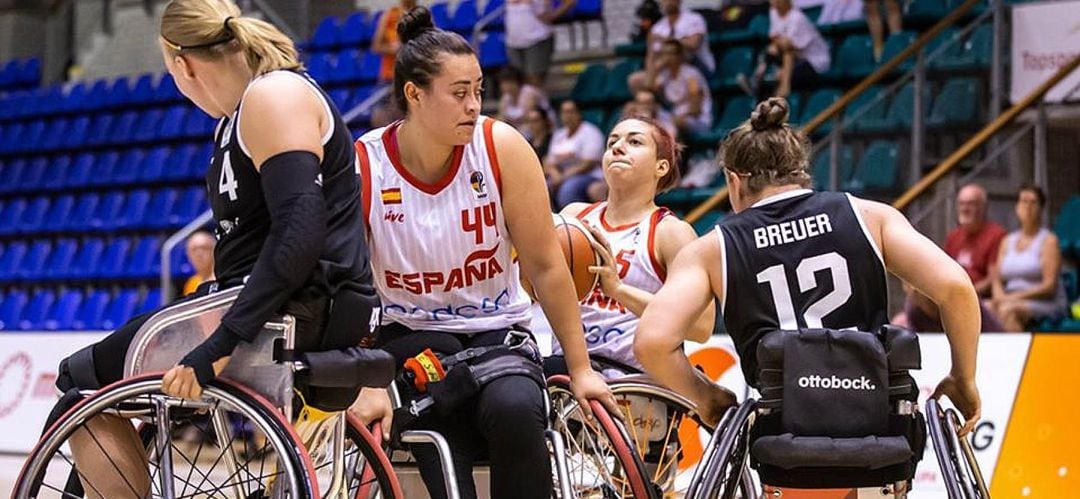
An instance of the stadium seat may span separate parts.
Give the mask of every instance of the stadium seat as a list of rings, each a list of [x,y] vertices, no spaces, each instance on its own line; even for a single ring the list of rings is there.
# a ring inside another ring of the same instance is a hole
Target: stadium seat
[[[109,131],[112,128],[115,116],[111,114],[102,113],[96,115],[94,119],[89,126],[89,130],[85,139],[84,145],[93,146],[98,146],[103,145],[108,141]]]
[[[143,299],[135,312],[136,315],[139,315],[150,312],[162,307],[161,298],[161,289],[156,287],[148,290],[145,297]]]
[[[31,122],[25,127],[14,148],[15,152],[29,152],[38,150],[44,136],[46,129],[46,122],[40,118]]]
[[[585,21],[598,20],[602,19],[603,7],[602,0],[578,0],[569,15],[569,20],[574,21]]]
[[[590,64],[578,77],[572,90],[571,97],[579,106],[586,107],[590,105],[596,105],[603,104],[607,98],[605,92],[607,88],[608,70],[602,63]]]
[[[154,97],[154,101],[160,103],[167,103],[181,101],[183,98],[175,84],[175,82],[169,73],[165,73],[162,77],[155,89]]]
[[[139,189],[128,192],[123,205],[117,217],[111,225],[113,230],[125,230],[143,227],[142,226],[151,196],[148,190],[144,189]]]
[[[856,34],[847,37],[841,44],[831,65],[830,69],[824,76],[834,78],[841,77],[855,79],[860,79],[870,74],[876,67],[873,57],[872,41],[868,35]]]
[[[20,122],[6,124],[3,129],[3,134],[0,138],[0,153],[7,153],[14,152],[19,139],[25,127],[25,123]]]
[[[950,5],[950,2],[939,0],[912,0],[907,6],[904,16],[905,23],[928,24],[936,22],[949,13],[949,11],[957,5]]]
[[[890,101],[888,95],[883,95],[884,88],[880,86],[872,86],[856,97],[844,110],[844,117],[845,129],[852,130],[870,131],[883,129],[887,128],[886,119]]]
[[[892,99],[888,115],[888,120],[892,127],[899,129],[909,129],[913,124],[914,112],[914,87],[913,83],[908,83],[899,89]],[[930,84],[926,84],[923,89],[921,115],[925,117],[931,111],[932,95]]]
[[[95,231],[106,231],[111,230],[114,222],[117,218],[125,200],[125,193],[121,191],[113,191],[104,195],[101,200],[89,221],[89,229]]]
[[[169,157],[162,175],[164,180],[175,181],[187,179],[189,176],[190,164],[199,146],[192,144],[180,146]]]
[[[329,83],[340,83],[355,82],[360,79],[361,71],[362,55],[360,49],[350,48],[346,48],[337,53],[336,60],[337,62],[335,70],[331,73],[325,76],[325,81]]]
[[[71,168],[66,175],[64,180],[63,187],[70,189],[76,189],[81,188],[89,184],[91,175],[95,162],[95,155],[88,153],[83,153],[74,157]]]
[[[32,243],[17,270],[14,277],[19,280],[26,281],[30,281],[37,280],[44,269],[45,263],[52,249],[52,243],[48,240],[37,240]]]
[[[170,140],[179,138],[184,135],[184,125],[186,121],[189,107],[185,105],[175,105],[168,108],[162,117],[158,131],[158,137],[163,140]]]
[[[25,291],[15,289],[9,291],[0,304],[0,330],[13,330],[17,328],[19,320],[27,303],[28,299],[27,295]]]
[[[130,238],[116,238],[106,247],[94,276],[101,279],[117,279],[125,277],[124,269],[132,246]]]
[[[53,198],[52,202],[39,228],[41,232],[59,232],[64,230],[67,225],[69,216],[70,216],[75,203],[74,195],[68,194]]]
[[[889,35],[884,44],[880,63],[884,64],[899,54],[916,40],[918,36],[915,32],[908,31],[901,32]],[[906,73],[915,67],[916,57],[912,56],[903,61],[894,72]]]
[[[138,301],[138,291],[135,289],[123,289],[112,299],[108,307],[100,324],[102,329],[109,330],[113,330],[121,326],[133,317],[134,311]]]
[[[989,66],[992,58],[993,32],[991,25],[983,25],[976,28],[963,43],[958,51],[952,51],[935,65],[936,68],[947,71],[960,71]]]
[[[190,159],[187,169],[187,180],[205,181],[205,177],[210,164],[213,153],[213,144],[210,142],[205,142],[195,149]]]
[[[66,180],[65,176],[69,174],[71,165],[71,157],[67,155],[53,157],[50,161],[49,159],[40,188],[47,191],[58,191],[62,189]]]
[[[607,111],[603,108],[589,108],[581,110],[583,120],[591,123],[597,126],[603,132],[607,119]]]
[[[3,210],[0,214],[0,235],[8,235],[13,234],[17,231],[19,222],[23,213],[27,206],[27,201],[23,198],[16,198],[12,199],[8,199],[3,206]]]
[[[110,174],[109,185],[129,185],[134,183],[138,180],[141,166],[146,153],[141,149],[136,148],[128,150],[119,156],[115,165]]]
[[[185,244],[178,244],[171,249],[170,256],[170,265],[173,276],[177,276],[188,277],[194,274],[194,269],[187,257]]]
[[[26,59],[19,69],[16,78],[16,82],[21,86],[35,86],[41,83],[41,61],[37,58]]]
[[[345,107],[351,100],[351,91],[347,88],[339,88],[326,92],[335,106],[340,110],[345,109]]]
[[[82,292],[77,290],[69,290],[64,292],[54,305],[41,325],[41,329],[53,331],[58,330],[71,330],[83,298]]]
[[[124,265],[121,275],[125,277],[138,279],[151,278],[155,275],[153,271],[154,262],[159,259],[159,254],[161,247],[162,238],[155,236],[145,236],[137,241],[130,253]]]
[[[85,99],[79,102],[78,110],[95,111],[105,108],[106,101],[109,91],[109,84],[107,80],[97,80],[87,92]]]
[[[68,239],[64,238],[57,241],[45,262],[42,272],[38,273],[33,279],[41,280],[54,279],[62,279],[66,277],[77,253],[78,249],[78,243],[73,239]]]
[[[120,77],[115,80],[110,87],[104,101],[105,106],[112,108],[120,108],[127,107],[131,102],[131,90],[129,80],[125,77]]]
[[[40,231],[51,203],[51,198],[48,196],[39,196],[30,201],[18,220],[17,232],[24,234],[30,234]]]
[[[503,9],[497,16],[489,20],[489,22],[485,28],[488,32],[495,31],[503,32],[505,28],[504,24],[505,16],[505,0],[488,0],[485,4],[484,9],[481,15],[481,18],[487,18],[498,10]]]
[[[452,26],[451,17],[449,9],[449,1],[438,3],[429,6],[433,23],[438,28],[446,30],[452,30]]]
[[[710,82],[710,87],[715,90],[729,90],[737,88],[737,75],[744,74],[749,78],[754,70],[754,58],[753,49],[749,47],[733,47],[723,52],[719,59],[720,63],[717,66],[717,70]]]
[[[5,63],[4,64],[2,69],[0,69],[0,90],[6,90],[14,88],[17,78],[17,67],[18,63],[17,60],[10,60]]]
[[[316,81],[328,81],[332,76],[336,70],[336,62],[332,53],[326,52],[320,53],[312,53],[307,63],[307,71]]]
[[[802,109],[801,117],[798,122],[805,124],[822,112],[839,99],[842,94],[839,89],[821,89],[811,93]],[[815,134],[827,134],[831,129],[832,125],[831,121],[826,121],[815,130]],[[748,112],[743,120],[749,117]]]
[[[812,166],[812,174],[813,184],[815,189],[821,191],[829,190],[830,178],[830,174],[831,148],[825,147],[815,157]],[[853,173],[854,167],[854,157],[852,147],[848,145],[844,145],[841,149],[840,158],[838,165],[838,187],[843,186],[849,182]]]
[[[139,142],[148,142],[158,139],[159,135],[160,122],[163,114],[162,110],[158,109],[151,109],[142,112],[137,119],[130,136],[132,141]]]
[[[39,290],[33,295],[18,321],[18,329],[24,331],[41,329],[45,320],[52,309],[56,299],[54,291],[49,290]]]
[[[119,161],[119,153],[115,151],[109,151],[95,155],[93,164],[88,181],[89,185],[96,186],[106,186],[110,184],[112,180],[114,170],[117,166]]]
[[[196,108],[192,108],[188,111],[183,132],[184,136],[190,138],[196,138],[204,140],[210,140],[219,121]]]
[[[628,86],[628,79],[631,74],[642,67],[642,60],[635,58],[629,58],[620,62],[614,66],[609,74],[605,95],[610,102],[617,105],[630,101],[633,97]]]
[[[135,105],[144,105],[154,102],[155,98],[155,74],[141,74],[138,78],[132,88],[130,94],[130,102]]]
[[[505,43],[505,33],[495,31],[481,34],[482,40],[479,46],[479,58],[482,68],[487,69],[500,68],[508,65],[508,58]]]
[[[1064,205],[1059,212],[1054,227],[1054,231],[1057,235],[1059,239],[1059,247],[1064,255],[1075,258],[1080,257],[1080,195],[1072,195]]]
[[[94,277],[99,263],[105,248],[104,242],[100,239],[96,238],[91,238],[83,241],[68,272],[66,277],[72,279],[88,279]]]
[[[171,147],[165,146],[158,146],[148,151],[140,164],[138,171],[139,181],[143,183],[153,183],[163,180],[165,169],[169,161],[169,157],[172,151]]]
[[[945,128],[953,126],[973,124],[977,117],[979,98],[979,86],[978,81],[972,78],[958,78],[947,81],[934,102],[926,122],[930,127]]]
[[[381,70],[382,56],[371,50],[366,50],[363,55],[360,65],[360,81],[364,83],[373,83],[377,81]]]
[[[65,149],[74,149],[83,146],[87,139],[90,127],[91,120],[90,116],[78,116],[72,120],[67,132],[62,138],[59,147]]]
[[[169,226],[169,217],[173,210],[179,194],[175,188],[163,188],[154,193],[148,206],[143,221],[143,227],[157,229],[164,228]]]
[[[102,323],[104,319],[105,312],[110,300],[109,292],[102,290],[96,290],[90,292],[81,303],[79,307],[72,325],[72,329],[77,330],[102,329]]]
[[[134,111],[127,111],[118,115],[115,119],[106,139],[106,143],[112,145],[124,146],[131,142],[136,129],[136,125],[139,120],[140,114]]]
[[[171,227],[181,227],[191,221],[203,211],[206,200],[206,192],[204,187],[191,187],[183,191],[169,217],[169,223]]]
[[[26,166],[26,161],[17,159],[15,160],[10,160],[0,168],[0,193],[4,194],[8,193],[17,192],[19,181]]]
[[[368,15],[364,12],[355,12],[347,17],[341,25],[340,36],[340,43],[344,46],[365,46],[369,44],[371,38],[370,29],[368,26]]]
[[[53,151],[61,147],[70,126],[69,120],[64,118],[59,118],[50,122],[42,138],[39,149],[43,151]]]
[[[90,230],[90,221],[95,213],[100,202],[100,196],[96,193],[87,193],[80,196],[77,200],[74,208],[64,224],[64,229],[70,231],[86,231]]]
[[[341,27],[336,17],[328,16],[321,21],[317,26],[312,36],[309,44],[311,49],[317,50],[328,49],[335,47],[340,43],[341,35]]]
[[[697,233],[702,236],[706,234],[710,231],[721,221],[724,216],[724,212],[714,210],[706,213],[706,214],[692,224],[692,226]]]
[[[25,163],[19,167],[20,174],[15,181],[16,183],[14,192],[24,192],[37,190],[41,182],[44,171],[46,165],[44,157],[38,157],[31,161],[27,161],[23,159],[17,159],[14,163]]]
[[[897,183],[899,171],[899,153],[897,145],[891,141],[873,141],[860,158],[856,166],[851,179],[847,184],[842,186],[844,190],[855,192],[862,192],[870,190],[881,191],[897,188]]]
[[[23,260],[27,253],[28,248],[25,242],[21,241],[16,241],[8,244],[0,258],[0,281],[10,281],[16,279],[18,271]]]
[[[455,9],[450,25],[452,30],[467,36],[471,34],[479,18],[476,0],[461,0]]]

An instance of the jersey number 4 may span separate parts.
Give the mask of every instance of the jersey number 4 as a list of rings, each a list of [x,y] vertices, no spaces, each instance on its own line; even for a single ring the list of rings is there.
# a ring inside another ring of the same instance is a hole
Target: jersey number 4
[[[227,192],[230,201],[237,201],[237,196],[238,183],[235,179],[235,176],[232,168],[229,153],[225,153],[219,183],[219,194],[226,194]]]
[[[801,294],[818,287],[815,273],[822,270],[829,270],[834,284],[834,289],[807,307],[803,317],[806,328],[823,328],[822,319],[843,305],[852,295],[848,267],[845,259],[835,251],[807,258],[799,262],[795,270]],[[756,275],[758,283],[767,283],[772,294],[781,330],[795,330],[799,327],[785,268],[779,264],[767,268]]]

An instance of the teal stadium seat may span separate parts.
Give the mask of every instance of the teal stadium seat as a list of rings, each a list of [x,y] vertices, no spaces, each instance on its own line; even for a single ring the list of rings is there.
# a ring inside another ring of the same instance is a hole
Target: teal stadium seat
[[[726,214],[724,212],[715,210],[707,213],[692,224],[692,226],[699,236],[703,236],[713,229],[723,218]]]
[[[1080,195],[1073,195],[1065,204],[1060,211],[1053,229],[1059,238],[1059,245],[1061,250],[1064,255],[1074,258],[1080,258]]]
[[[836,53],[829,71],[824,76],[830,79],[861,79],[873,72],[876,66],[873,57],[872,41],[868,35],[856,34],[844,39]]]
[[[607,99],[606,93],[607,89],[609,73],[607,67],[600,63],[590,65],[579,75],[571,92],[571,98],[580,106],[586,107],[592,105],[599,105],[604,104]]]
[[[908,83],[899,89],[893,98],[891,103],[888,117],[892,128],[903,130],[908,129],[913,126],[914,92],[914,83]],[[922,116],[926,117],[931,110],[931,103],[933,102],[931,89],[929,83],[923,87],[922,104]]]
[[[749,78],[754,69],[754,60],[753,49],[750,47],[734,47],[725,51],[719,59],[719,63],[715,75],[711,78],[710,87],[715,91],[737,89],[737,76],[744,73]]]
[[[613,67],[608,75],[605,93],[608,100],[613,104],[620,105],[632,99],[631,91],[628,86],[628,79],[631,74],[642,67],[642,60],[637,58],[629,58],[620,62]]]
[[[917,34],[910,31],[904,31],[890,35],[886,40],[883,47],[883,52],[879,63],[883,64],[891,60],[914,42],[917,38]],[[916,56],[910,56],[901,63],[894,72],[903,73],[910,71],[915,66]]]
[[[822,151],[817,154],[814,159],[811,172],[813,183],[815,189],[821,191],[829,190],[830,172],[831,148],[825,147]],[[838,186],[842,187],[849,183],[853,173],[854,167],[854,156],[852,147],[848,145],[841,146],[840,158],[838,165]]]
[[[897,145],[890,141],[879,140],[872,142],[860,158],[856,166],[851,179],[842,189],[857,193],[869,191],[887,191],[896,188],[899,170],[899,153]]]
[[[890,100],[887,95],[882,95],[883,87],[879,86],[872,86],[854,99],[845,109],[844,116],[845,129],[861,131],[873,131],[885,123]]]
[[[606,125],[607,113],[604,108],[590,108],[581,110],[582,118],[586,121],[595,125],[603,132]]]
[[[803,108],[798,123],[805,124],[839,99],[842,94],[839,89],[821,89],[811,93]],[[827,121],[816,129],[815,134],[827,134],[831,129],[832,125],[831,121]]]
[[[931,127],[940,129],[955,126],[972,124],[976,122],[979,98],[979,85],[977,80],[972,78],[956,78],[948,81],[936,98],[927,120],[927,124]]]

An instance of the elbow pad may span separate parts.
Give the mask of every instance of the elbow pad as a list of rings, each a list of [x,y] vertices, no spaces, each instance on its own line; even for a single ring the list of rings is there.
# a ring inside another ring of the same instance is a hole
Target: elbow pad
[[[310,277],[317,264],[325,244],[328,214],[322,190],[321,170],[317,156],[309,151],[291,151],[278,154],[266,160],[261,169],[261,186],[271,219],[270,233],[261,250],[245,286],[232,306],[223,318],[222,324],[248,342],[254,338],[266,323]]]

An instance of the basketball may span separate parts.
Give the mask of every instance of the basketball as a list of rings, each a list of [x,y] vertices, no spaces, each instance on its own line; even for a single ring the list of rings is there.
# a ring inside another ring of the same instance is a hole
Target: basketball
[[[576,297],[578,301],[584,300],[598,283],[598,276],[588,270],[589,266],[601,265],[600,258],[591,245],[592,236],[579,220],[559,214],[553,214],[553,221],[555,225],[557,239],[570,271],[576,292]],[[523,287],[535,301],[536,295],[530,283],[523,274],[521,279]]]

